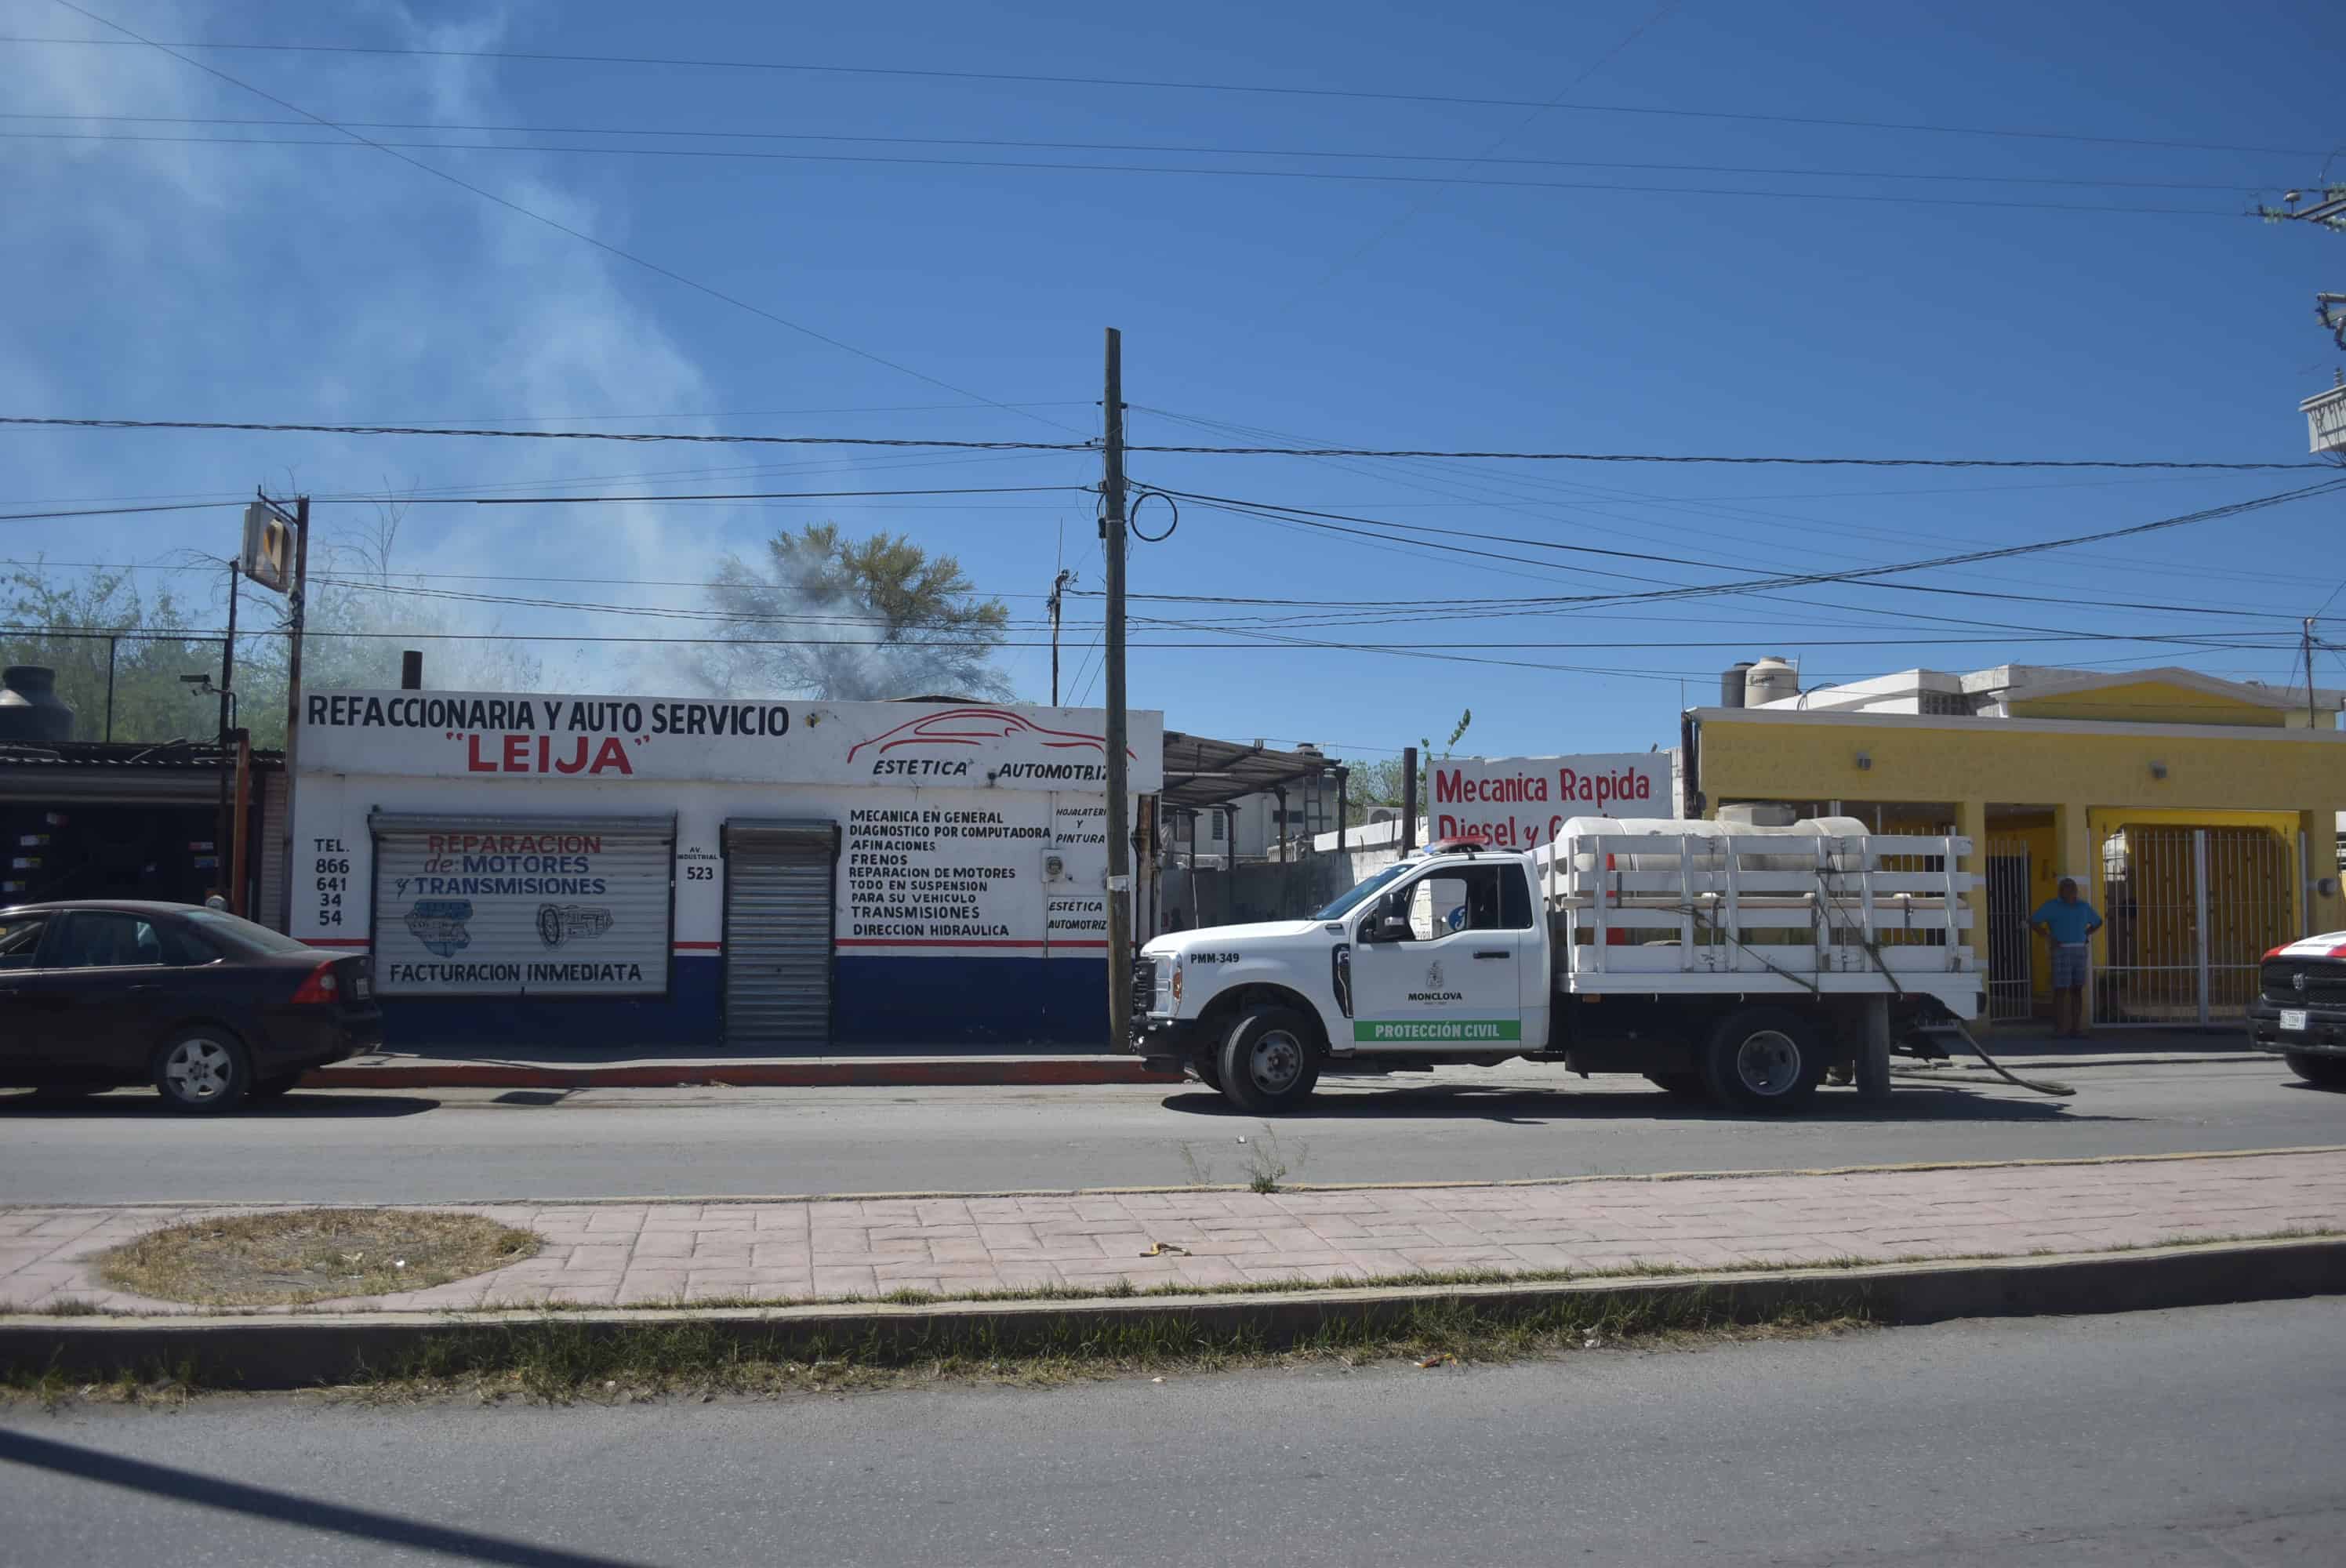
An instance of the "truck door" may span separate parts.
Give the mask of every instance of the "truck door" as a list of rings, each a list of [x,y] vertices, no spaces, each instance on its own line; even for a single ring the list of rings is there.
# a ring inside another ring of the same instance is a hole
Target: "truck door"
[[[1522,977],[1525,942],[1532,934],[1524,897],[1505,898],[1504,878],[1521,874],[1512,867],[1446,865],[1401,886],[1366,907],[1351,957],[1355,1051],[1466,1050],[1482,1044],[1520,1050],[1523,1035]],[[1396,914],[1409,923],[1407,938],[1377,941],[1378,927]]]

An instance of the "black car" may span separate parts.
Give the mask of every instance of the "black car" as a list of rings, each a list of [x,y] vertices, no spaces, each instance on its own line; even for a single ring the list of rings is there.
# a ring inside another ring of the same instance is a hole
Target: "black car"
[[[2252,1044],[2259,1049],[2282,1054],[2292,1071],[2308,1082],[2329,1086],[2346,1086],[2346,931],[2312,937],[2271,950],[2260,964],[2259,993],[2249,1007]]]
[[[216,1114],[246,1101],[272,1099],[292,1088],[305,1071],[380,1044],[382,1031],[366,958],[321,952],[223,911],[178,904],[119,901],[75,901],[0,909],[0,1085],[75,1093],[151,1082],[173,1109]]]

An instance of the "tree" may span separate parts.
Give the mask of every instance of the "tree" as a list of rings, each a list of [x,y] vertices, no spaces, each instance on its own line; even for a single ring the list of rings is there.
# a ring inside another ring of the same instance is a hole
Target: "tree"
[[[494,623],[468,632],[451,605],[464,603],[464,591],[430,585],[426,579],[397,571],[394,554],[404,512],[395,505],[378,507],[373,524],[353,541],[329,545],[311,555],[301,683],[307,691],[395,688],[400,683],[402,652],[410,646],[423,651],[426,686],[438,690],[536,691],[546,686],[543,659],[526,645],[504,637]],[[237,685],[243,718],[258,747],[282,746],[290,647],[290,605],[247,584],[243,589],[248,612],[256,597],[267,601],[275,626],[255,640],[240,628]]]
[[[974,589],[955,556],[930,554],[903,536],[882,532],[860,541],[848,538],[831,523],[774,535],[756,565],[729,555],[707,595],[721,640],[692,657],[688,672],[715,695],[788,692],[845,702],[934,694],[1007,701],[1012,687],[990,661],[1005,637],[1009,609],[999,599],[971,600]]]
[[[98,567],[68,578],[50,572],[36,562],[5,576],[5,624],[31,630],[0,633],[0,664],[45,666],[56,671],[56,691],[76,712],[74,739],[157,743],[183,738],[212,740],[218,732],[218,701],[198,696],[180,677],[206,673],[219,679],[222,640],[194,634],[186,610],[167,588],[144,595],[128,567]],[[112,715],[108,723],[109,667]]]
[[[1348,783],[1349,813],[1353,826],[1366,823],[1370,808],[1381,806],[1398,808],[1403,806],[1407,772],[1403,758],[1396,756],[1372,762],[1351,764]],[[1422,738],[1419,749],[1420,761],[1417,798],[1420,812],[1425,812],[1430,796],[1431,769],[1436,759],[1430,739]],[[1449,736],[1440,760],[1447,760],[1472,724],[1470,708],[1464,710]]]

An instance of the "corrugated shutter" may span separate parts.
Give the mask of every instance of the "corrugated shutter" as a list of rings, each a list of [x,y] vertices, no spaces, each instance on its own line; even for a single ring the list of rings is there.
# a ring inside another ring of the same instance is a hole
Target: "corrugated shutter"
[[[282,773],[256,774],[254,783],[262,791],[260,830],[251,851],[258,859],[259,876],[252,919],[280,932],[286,930],[289,911],[286,902],[287,815],[289,777]]]
[[[668,988],[674,817],[505,817],[377,812],[369,818],[375,848],[373,948],[377,991],[387,995],[665,995]]]
[[[830,1034],[835,867],[839,843],[839,825],[829,820],[736,820],[725,823],[721,841],[727,862],[725,901],[725,1026],[729,1044],[751,1044],[825,1041]]]

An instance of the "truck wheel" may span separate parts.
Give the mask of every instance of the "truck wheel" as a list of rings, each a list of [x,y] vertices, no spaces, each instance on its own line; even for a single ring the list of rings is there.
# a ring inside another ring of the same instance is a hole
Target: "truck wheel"
[[[1675,1099],[1689,1102],[1701,1102],[1709,1098],[1702,1075],[1697,1072],[1668,1072],[1644,1074],[1647,1080]]]
[[[1320,1072],[1313,1031],[1305,1017],[1287,1007],[1260,1007],[1242,1014],[1223,1043],[1217,1064],[1220,1092],[1235,1105],[1251,1114],[1266,1116],[1298,1108],[1311,1095]]]
[[[2346,1087],[2346,1058],[2305,1053],[2284,1053],[2287,1064],[2297,1076],[2310,1084],[2328,1087]]]
[[[1829,1065],[1828,1051],[1812,1024],[1791,1012],[1770,1008],[1749,1008],[1729,1014],[1713,1031],[1702,1056],[1699,1074],[1706,1090],[1719,1104],[1749,1110],[1780,1111],[1800,1105],[1812,1097]]]

